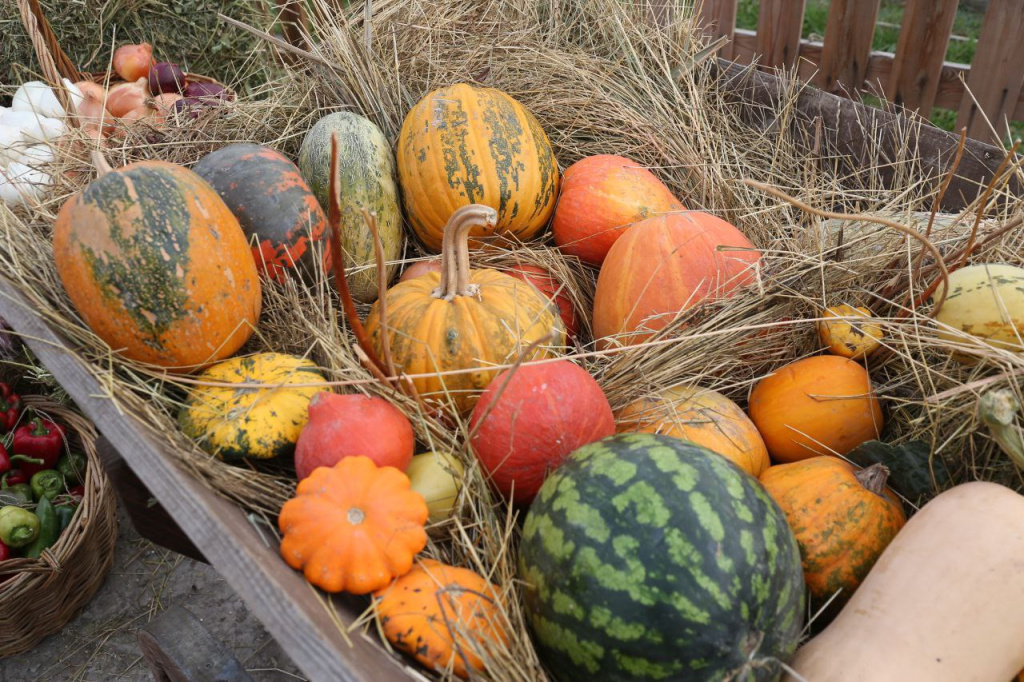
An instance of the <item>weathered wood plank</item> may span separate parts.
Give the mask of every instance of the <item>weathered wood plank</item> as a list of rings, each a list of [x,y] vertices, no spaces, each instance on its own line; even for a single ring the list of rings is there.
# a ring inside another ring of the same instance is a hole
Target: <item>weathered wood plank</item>
[[[958,0],[907,0],[905,7],[890,79],[885,84],[885,94],[889,100],[910,110],[919,110],[922,115],[928,116],[935,103],[938,90],[939,79],[954,21]]]
[[[938,89],[934,106],[957,110],[965,93],[962,77],[966,77],[970,70],[970,65],[946,62],[940,72]],[[869,61],[865,86],[872,93],[883,94],[882,85],[888,82],[892,71],[894,54],[886,52],[877,51],[872,53]],[[805,80],[811,81],[817,72],[825,46],[819,42],[805,40],[801,42],[800,57],[798,64],[798,75]],[[736,29],[734,33],[734,55],[732,60],[742,65],[752,64],[757,53],[757,39],[754,30]],[[1024,91],[1016,101],[1016,108],[1011,120],[1024,120]]]
[[[812,130],[816,120],[823,121],[824,143],[830,151],[848,160],[851,171],[867,167],[867,151],[871,140],[878,144],[882,161],[899,158],[905,148],[916,149],[924,174],[937,184],[947,174],[958,143],[958,136],[928,125],[921,126],[915,135],[908,135],[908,126],[903,117],[813,88],[805,88],[797,98],[793,123],[807,131]],[[788,89],[777,76],[719,59],[719,78],[723,91],[738,102],[755,105],[743,109],[748,122],[761,127],[769,127],[777,123],[772,119]],[[1001,148],[969,139],[960,166],[944,198],[941,209],[950,212],[959,211],[978,196],[992,176],[1006,153]],[[1024,183],[1014,178],[1008,191],[1024,197]],[[876,170],[885,178],[885,167]]]
[[[984,19],[967,85],[974,96],[965,95],[959,109],[956,128],[967,127],[969,137],[988,140],[994,138],[985,117],[996,129],[995,142],[1001,141],[1006,131],[1005,120],[1013,115],[1024,86],[1024,0],[992,0]]]
[[[814,83],[822,89],[836,94],[849,93],[862,89],[867,77],[877,16],[881,0],[832,0],[829,10],[824,40],[824,45],[819,64],[819,71]]]
[[[805,0],[761,0],[760,5],[757,34],[757,51],[760,56],[760,64],[765,67],[779,67],[792,68],[796,63],[799,56]]]
[[[123,414],[104,396],[106,391],[55,331],[41,320],[26,300],[5,277],[0,276],[0,316],[19,332],[37,356],[127,462],[206,557],[288,653],[298,667],[313,680],[353,682],[368,682],[409,680],[402,664],[356,632],[349,647],[302,575],[288,567],[280,558],[275,547],[268,546],[240,509],[219,496],[177,466],[165,446]],[[353,621],[359,610],[352,606],[343,617]]]
[[[705,30],[707,34],[712,41],[725,36],[729,40],[718,50],[718,56],[725,59],[733,59],[733,38],[736,27],[736,20],[738,0],[704,0],[696,8],[697,21]]]

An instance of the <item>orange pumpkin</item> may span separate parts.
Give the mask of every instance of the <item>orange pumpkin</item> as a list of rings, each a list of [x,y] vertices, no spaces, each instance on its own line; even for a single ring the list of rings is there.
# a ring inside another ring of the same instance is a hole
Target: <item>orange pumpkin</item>
[[[618,433],[639,432],[662,434],[693,442],[721,455],[757,478],[770,464],[767,449],[755,426],[739,406],[723,395],[713,390],[694,386],[679,385],[665,390],[654,396],[640,399],[620,410],[616,416]]]
[[[548,224],[558,195],[559,175],[557,163],[547,137],[536,118],[516,100],[499,90],[460,83],[430,92],[411,109],[404,120],[396,146],[398,172],[407,218],[415,233],[428,249],[435,252],[442,246],[444,226],[456,209],[473,204],[488,205],[498,213],[494,224],[476,224],[472,237],[479,238],[501,235],[524,241],[530,239]]]
[[[855,308],[845,304],[824,309],[817,326],[820,341],[832,354],[848,358],[859,359],[869,354],[879,347],[882,336],[882,329],[876,324],[872,324],[870,320],[872,314],[869,309],[862,307]]]
[[[376,611],[385,635],[394,647],[411,655],[431,670],[442,672],[450,667],[457,677],[468,678],[471,672],[484,673],[487,651],[495,651],[509,641],[496,587],[478,574],[468,569],[446,565],[434,560],[423,559],[412,570],[375,594]]]
[[[623,234],[628,226],[650,217],[684,209],[666,186],[651,172],[628,158],[612,155],[597,155],[584,158],[571,165],[563,175],[561,191],[552,222],[554,241],[562,252],[588,263],[601,266],[614,242]]]
[[[384,358],[384,338],[388,339],[391,356],[398,371],[411,375],[419,396],[442,407],[453,404],[463,414],[470,411],[497,371],[489,367],[511,363],[532,343],[550,338],[531,352],[528,359],[547,357],[565,343],[565,329],[556,307],[531,285],[491,269],[470,270],[467,240],[470,231],[475,225],[493,223],[497,218],[496,212],[488,207],[474,205],[460,208],[451,216],[442,253],[442,273],[431,272],[391,287],[384,297],[387,309],[387,329],[381,326],[380,301],[375,303],[366,321],[366,330],[377,353]]]
[[[63,204],[54,226],[53,249],[57,272],[74,306],[89,328],[112,348],[130,359],[191,372],[234,354],[253,333],[261,307],[261,289],[256,267],[240,224],[214,190],[193,171],[166,162],[144,161],[106,172]]]
[[[631,226],[613,245],[600,271],[594,299],[593,330],[600,349],[617,343],[625,345],[641,343],[674,320],[679,313],[706,300],[733,295],[738,288],[755,280],[755,272],[760,256],[748,239],[732,225],[714,216],[698,212],[688,212],[650,218]]]
[[[780,462],[792,462],[823,454],[845,455],[863,442],[877,438],[883,427],[882,411],[872,389],[869,375],[863,366],[852,360],[832,355],[820,355],[796,361],[763,378],[754,388],[749,398],[749,415],[761,434],[773,460]]]
[[[762,475],[760,481],[785,514],[800,547],[805,579],[812,595],[825,600],[841,588],[839,599],[845,601],[856,589],[882,553],[907,520],[897,496],[885,486],[889,471],[879,463],[860,471],[837,457],[823,456],[771,467]]]
[[[283,505],[278,522],[282,534],[281,555],[292,568],[302,570],[310,583],[328,592],[345,592],[364,594],[380,589],[411,569],[414,557],[427,545],[427,535],[424,527],[428,517],[428,507],[422,496],[411,490],[409,478],[402,472],[392,467],[378,467],[367,457],[353,456],[342,459],[333,468],[319,467],[298,484],[296,496]]]

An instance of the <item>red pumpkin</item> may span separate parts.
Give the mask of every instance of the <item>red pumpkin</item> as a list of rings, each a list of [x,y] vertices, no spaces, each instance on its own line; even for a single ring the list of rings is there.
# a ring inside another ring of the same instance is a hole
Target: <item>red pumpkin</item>
[[[611,247],[630,225],[642,220],[669,212],[683,210],[682,206],[667,187],[651,172],[630,159],[612,155],[598,155],[585,158],[571,165],[564,174],[562,188],[552,224],[554,240],[562,252],[594,265],[601,265]]]
[[[531,284],[555,304],[558,308],[569,338],[575,338],[579,331],[579,320],[574,306],[571,299],[564,291],[563,285],[555,279],[551,273],[542,267],[530,265],[516,265],[507,271],[509,275]]]
[[[406,267],[399,278],[399,282],[404,282],[421,276],[431,272],[435,272],[439,274],[441,271],[441,258],[432,258],[430,259],[417,261]]]
[[[195,164],[193,170],[214,188],[237,218],[251,244],[253,255],[259,270],[275,281],[282,281],[297,267],[306,274],[313,272],[315,265],[314,255],[319,251],[325,272],[330,272],[327,224],[326,215],[295,164],[278,151],[252,144],[233,144],[214,151]]]
[[[333,467],[343,458],[353,456],[367,456],[379,467],[390,466],[404,472],[413,458],[415,441],[412,425],[403,413],[384,399],[359,394],[343,395],[320,391],[309,404],[309,421],[300,434],[296,445],[295,456],[296,475],[299,480],[306,478],[318,467]]]
[[[706,300],[733,295],[739,287],[753,282],[760,256],[751,243],[736,227],[714,216],[698,212],[671,214],[646,220],[634,225],[614,244],[600,272],[595,293],[593,325],[599,348],[610,347],[612,338],[624,345],[641,343],[672,322],[679,313]]]
[[[549,471],[557,467],[569,453],[582,446],[614,434],[615,426],[612,410],[599,385],[585,370],[567,360],[524,366],[499,374],[482,395],[472,414],[470,423],[471,445],[482,466],[499,492],[516,504],[528,504],[536,494]]]

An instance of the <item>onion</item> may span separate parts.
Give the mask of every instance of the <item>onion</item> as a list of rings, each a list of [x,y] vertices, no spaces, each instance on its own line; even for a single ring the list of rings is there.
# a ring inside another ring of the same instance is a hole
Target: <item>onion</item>
[[[216,83],[194,82],[188,84],[184,93],[186,97],[195,98],[202,100],[212,104],[221,101],[227,100],[228,94],[225,87]]]
[[[15,93],[11,108],[16,111],[22,111],[33,112],[41,116],[57,118],[62,118],[66,113],[52,89],[44,83],[39,81],[30,81],[21,85]]]
[[[83,94],[83,100],[77,107],[78,120],[82,128],[94,138],[93,131],[97,132],[101,130],[100,126],[102,125],[102,135],[108,135],[113,129],[113,123],[110,115],[104,107],[104,101],[106,97],[106,92],[101,85],[88,81],[83,81],[75,84]]]
[[[134,82],[121,84],[111,87],[107,94],[106,110],[113,116],[119,118],[144,105],[148,98],[146,78],[139,78]]]
[[[204,101],[196,97],[185,97],[175,102],[174,109],[176,113],[194,118],[198,118],[201,109],[204,108]]]
[[[182,101],[182,96],[176,93],[164,93],[155,97],[151,102],[151,106],[155,107],[156,111],[153,116],[153,123],[163,123],[166,119],[167,115],[176,110],[177,102]]]
[[[153,64],[152,47],[149,43],[123,45],[116,50],[113,57],[113,67],[116,73],[125,81],[134,82],[141,78],[147,78]]]
[[[76,110],[84,98],[84,96],[81,90],[77,85],[73,83],[67,78],[63,78],[62,81],[65,88],[69,93],[73,104]]]
[[[161,62],[152,66],[148,74],[149,88],[151,94],[156,95],[163,93],[181,93],[185,84],[185,76],[181,69],[175,64],[165,62]]]

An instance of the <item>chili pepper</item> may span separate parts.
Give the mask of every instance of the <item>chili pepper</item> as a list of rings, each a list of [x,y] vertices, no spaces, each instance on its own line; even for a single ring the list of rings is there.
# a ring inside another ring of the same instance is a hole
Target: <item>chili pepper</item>
[[[40,530],[40,519],[33,513],[18,506],[7,506],[0,509],[0,541],[12,549],[27,545],[35,540]]]
[[[24,472],[19,469],[14,469],[0,476],[0,487],[6,487],[29,482],[29,477],[24,474]]]
[[[43,550],[52,546],[58,539],[60,532],[60,522],[55,509],[46,497],[42,497],[38,502],[35,513],[39,522],[39,531],[35,539],[24,548],[24,556],[28,558],[36,558],[40,556]]]
[[[38,417],[14,431],[11,450],[15,453],[11,460],[20,460],[24,462],[21,467],[29,477],[42,470],[53,469],[63,451],[65,432],[64,426]],[[41,463],[33,461],[42,459]]]
[[[63,454],[58,461],[55,469],[62,474],[65,480],[68,485],[78,485],[82,483],[84,479],[86,466],[86,460],[84,456],[78,453],[71,453]]]
[[[69,526],[78,507],[78,504],[65,504],[56,507],[56,512],[59,520],[60,532],[63,533]]]
[[[21,416],[22,408],[20,397],[14,393],[8,384],[0,382],[0,428],[4,432],[8,432],[15,428]]]
[[[32,490],[29,484],[23,483],[10,486],[6,486],[0,489],[0,504],[7,505],[19,506],[33,502],[33,497]]]
[[[64,478],[58,471],[52,470],[45,470],[36,473],[32,476],[31,483],[32,494],[37,501],[45,497],[48,502],[65,490]]]

